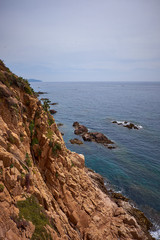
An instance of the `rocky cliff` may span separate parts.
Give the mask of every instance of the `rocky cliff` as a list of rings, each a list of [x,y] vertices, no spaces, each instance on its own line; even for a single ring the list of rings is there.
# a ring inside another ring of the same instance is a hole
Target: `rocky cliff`
[[[129,203],[121,196],[108,193],[104,186],[102,177],[85,167],[85,163],[84,156],[70,151],[66,147],[62,137],[53,118],[49,113],[47,103],[42,104],[37,98],[34,92],[30,87],[27,81],[14,75],[0,60],[0,239],[10,240],[31,239],[41,239],[66,240],[71,239],[78,240],[82,239],[89,240],[134,239],[152,239],[148,232],[150,224],[141,212],[131,207]]]

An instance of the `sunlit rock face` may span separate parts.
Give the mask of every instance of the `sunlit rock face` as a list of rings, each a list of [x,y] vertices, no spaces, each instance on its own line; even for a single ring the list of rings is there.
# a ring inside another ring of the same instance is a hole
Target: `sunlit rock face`
[[[85,167],[85,159],[83,155],[69,151],[66,147],[61,134],[54,120],[49,111],[49,106],[42,104],[36,97],[33,91],[25,80],[11,73],[0,60],[0,239],[10,240],[31,239],[45,239],[64,240],[72,239],[77,240],[83,239],[87,240],[118,239],[152,239],[148,232],[149,227],[149,223],[143,214],[136,215],[129,203],[123,197],[108,193],[104,185],[102,177]]]

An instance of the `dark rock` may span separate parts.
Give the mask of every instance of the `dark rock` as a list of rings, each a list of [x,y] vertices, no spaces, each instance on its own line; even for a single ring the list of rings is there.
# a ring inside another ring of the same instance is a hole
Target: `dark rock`
[[[140,129],[135,125],[133,123],[129,123],[128,125],[128,123],[125,125],[123,126],[126,127],[130,129],[138,129],[136,130]]]
[[[112,192],[111,195],[112,198],[117,199],[123,200],[123,201],[127,202],[130,200],[124,196],[120,193]]]
[[[51,114],[54,114],[58,112],[53,109],[52,109],[50,110],[49,110]]]
[[[92,141],[90,134],[91,133],[86,133],[82,135],[83,140],[86,141]]]
[[[64,125],[61,123],[57,123],[58,128],[59,127]]]
[[[47,98],[42,98],[39,100],[45,101],[49,101],[49,99]]]
[[[117,146],[113,145],[110,144],[106,146],[110,149],[115,149],[116,147]]]
[[[80,124],[79,128],[74,131],[74,132],[76,135],[80,135],[87,132],[88,130],[85,126],[81,125]]]
[[[116,123],[118,122],[114,120],[113,122],[112,120],[112,123]]]
[[[116,120],[112,121],[112,123],[116,123],[118,125],[123,125],[123,127],[125,127],[129,129],[137,129],[137,131],[140,127],[139,126],[134,124],[130,122],[124,121],[125,122],[121,121],[123,122],[119,121],[114,121]]]
[[[84,143],[80,140],[76,138],[70,140],[71,144],[78,144],[79,145]]]
[[[48,105],[58,105],[58,103],[51,103]]]
[[[77,128],[80,124],[76,121],[76,122],[73,123],[73,127]]]
[[[134,208],[129,209],[128,211],[131,215],[135,217],[138,223],[142,228],[145,232],[146,231],[150,230],[153,225],[148,219],[148,218],[145,217],[144,213],[139,210],[140,209]]]
[[[86,134],[83,134],[82,137],[85,142],[86,141],[94,141],[98,143],[108,144],[112,144],[114,143],[103,134],[98,132],[90,132]]]
[[[77,135],[80,135],[85,133],[89,131],[88,130],[84,125],[80,125],[78,122],[75,122],[74,125],[75,129],[74,133]]]
[[[40,95],[41,94],[47,94],[47,92],[37,91],[39,92],[35,92]]]
[[[75,128],[74,134],[75,133],[77,135],[82,135],[83,140],[86,141],[90,141],[90,142],[92,141],[103,144],[105,146],[109,148],[110,149],[115,148],[115,145],[111,145],[115,143],[113,142],[109,139],[103,134],[98,132],[88,132],[88,130],[84,125],[80,125],[79,122],[74,122],[73,125]]]

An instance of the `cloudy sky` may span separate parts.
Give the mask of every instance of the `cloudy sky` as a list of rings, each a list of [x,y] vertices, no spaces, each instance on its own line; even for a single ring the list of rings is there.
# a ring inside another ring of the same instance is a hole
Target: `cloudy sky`
[[[29,0],[25,1],[21,0],[0,0],[0,57],[11,70],[18,75],[27,78],[31,78],[40,79],[44,81],[160,81],[160,0]]]

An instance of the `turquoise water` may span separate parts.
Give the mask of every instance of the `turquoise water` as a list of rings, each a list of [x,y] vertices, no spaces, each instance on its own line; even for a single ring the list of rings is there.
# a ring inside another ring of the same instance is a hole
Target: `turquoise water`
[[[32,87],[37,91],[44,91],[48,93],[40,96],[49,98],[53,102],[58,102],[58,105],[52,106],[57,112],[54,116],[56,121],[64,124],[60,129],[64,134],[64,139],[67,147],[72,150],[85,155],[86,165],[102,175],[109,180],[115,190],[120,191],[129,198],[155,223],[160,224],[160,83],[120,83],[102,82],[98,83],[94,82],[68,83],[32,83]],[[75,120],[89,128],[92,131],[98,131],[103,133],[115,142],[118,147],[114,150],[110,150],[98,144],[87,142],[80,146],[70,144],[69,139],[76,137],[72,125]],[[112,123],[111,120],[126,120],[142,126],[143,128],[139,130],[130,130]]]

